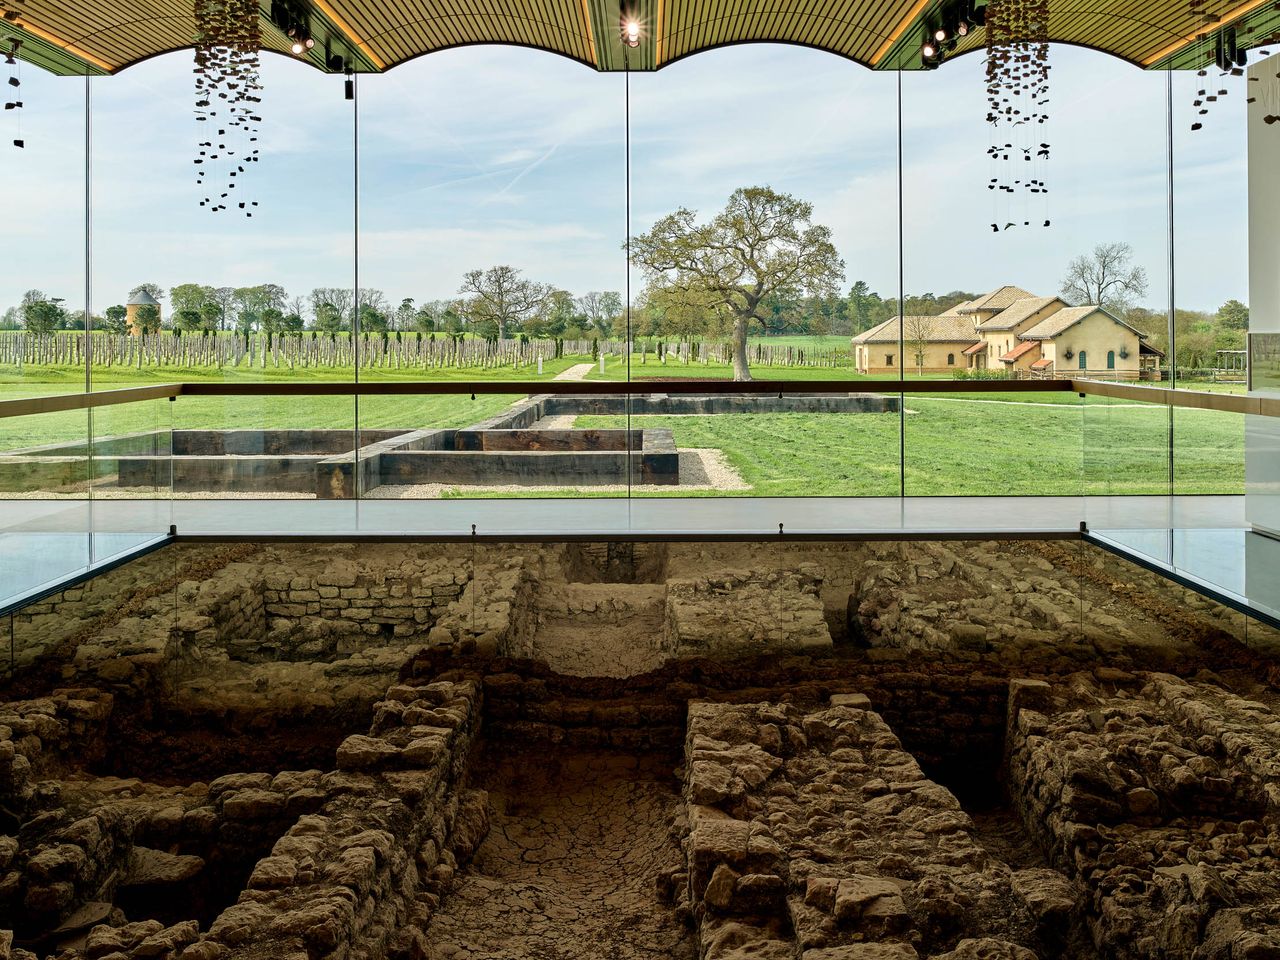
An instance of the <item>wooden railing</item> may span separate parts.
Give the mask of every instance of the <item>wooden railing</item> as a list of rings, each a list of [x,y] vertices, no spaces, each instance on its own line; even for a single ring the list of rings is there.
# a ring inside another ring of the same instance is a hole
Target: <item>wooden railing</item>
[[[692,394],[697,395],[938,394],[997,394],[1063,392],[1174,407],[1280,417],[1280,399],[1081,379],[994,381],[930,380],[832,380],[757,380],[744,382],[727,380],[565,381],[552,380],[263,383],[211,382],[161,384],[81,393],[62,394],[0,401],[0,419],[80,409],[96,408],[168,398],[206,396],[345,396],[540,395],[545,394],[586,395]]]

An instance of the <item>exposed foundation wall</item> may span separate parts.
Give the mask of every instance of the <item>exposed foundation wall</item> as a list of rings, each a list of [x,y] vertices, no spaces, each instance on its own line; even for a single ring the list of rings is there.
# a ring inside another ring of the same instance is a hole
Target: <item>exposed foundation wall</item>
[[[1090,891],[1093,938],[1104,957],[1194,960],[1280,956],[1280,777],[1277,715],[1270,703],[1243,697],[1209,680],[1197,682],[1166,675],[1100,671],[1047,683],[1016,683],[1011,694],[1008,737],[1010,790],[1014,803],[1058,865]]]
[[[1080,894],[1066,877],[1044,868],[1014,871],[976,843],[973,823],[951,792],[929,779],[862,695],[833,696],[830,706],[806,709],[778,701],[734,705],[690,702],[685,768],[687,876],[679,878],[696,921],[704,960],[747,956],[777,958],[933,958],[1061,956],[1076,933]]]

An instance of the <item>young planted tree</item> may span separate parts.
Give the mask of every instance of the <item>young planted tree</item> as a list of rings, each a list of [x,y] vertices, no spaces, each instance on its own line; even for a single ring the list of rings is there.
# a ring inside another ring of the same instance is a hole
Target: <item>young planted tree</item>
[[[928,316],[912,315],[904,318],[905,325],[904,336],[904,347],[917,367],[917,374],[922,375],[933,322]]]
[[[509,328],[520,325],[526,319],[535,314],[551,291],[550,287],[521,277],[518,269],[505,265],[500,265],[484,270],[472,270],[466,274],[459,291],[465,298],[464,307],[468,320],[482,329],[490,329],[500,339],[508,339]]]
[[[1147,280],[1144,268],[1131,265],[1132,249],[1128,243],[1114,242],[1096,245],[1091,255],[1081,255],[1070,261],[1067,274],[1061,285],[1061,294],[1067,301],[1077,305],[1095,304],[1110,309],[1123,315],[1134,301],[1144,296],[1147,291]]]
[[[682,208],[658,221],[649,232],[631,240],[631,255],[655,281],[705,301],[708,307],[725,309],[733,320],[733,379],[751,380],[747,352],[747,334],[751,324],[765,322],[764,305],[772,298],[791,298],[809,295],[830,295],[844,276],[844,265],[831,241],[829,228],[812,223],[812,205],[765,186],[736,189],[723,210],[707,223],[697,224],[695,212]]]

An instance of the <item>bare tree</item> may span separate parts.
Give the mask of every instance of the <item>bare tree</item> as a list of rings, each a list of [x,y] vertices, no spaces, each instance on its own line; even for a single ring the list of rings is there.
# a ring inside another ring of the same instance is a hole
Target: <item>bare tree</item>
[[[1091,255],[1080,255],[1070,262],[1067,275],[1060,286],[1063,298],[1077,305],[1095,304],[1123,312],[1137,299],[1145,296],[1147,289],[1146,271],[1140,266],[1131,266],[1132,247],[1123,241],[1096,245]]]
[[[311,303],[312,313],[316,327],[326,332],[334,332],[345,327],[349,330],[354,306],[354,291],[350,288],[316,288],[311,291],[309,298]]]
[[[509,326],[518,325],[535,312],[551,291],[550,287],[522,278],[518,269],[504,264],[484,270],[472,270],[466,274],[459,291],[465,298],[466,314],[473,323],[490,323],[495,325],[498,339],[507,339]]]
[[[748,324],[764,322],[766,305],[771,298],[833,293],[844,274],[844,265],[837,253],[828,228],[812,223],[812,205],[767,187],[748,187],[735,190],[724,209],[706,224],[697,224],[694,211],[682,208],[658,221],[649,232],[630,241],[631,255],[648,273],[652,281],[687,292],[692,302],[702,301],[709,308],[723,307],[733,318],[733,367],[735,380],[751,380],[747,354]]]
[[[910,353],[917,367],[918,376],[922,374],[927,348],[931,337],[933,321],[932,317],[912,315],[904,318],[905,325],[904,334],[904,346]]]
[[[586,318],[593,329],[606,338],[612,336],[614,322],[622,312],[622,297],[617,291],[590,291],[579,298],[577,302],[581,312]]]

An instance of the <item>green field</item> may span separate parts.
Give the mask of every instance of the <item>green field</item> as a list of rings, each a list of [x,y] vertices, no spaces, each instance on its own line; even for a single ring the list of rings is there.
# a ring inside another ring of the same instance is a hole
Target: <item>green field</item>
[[[1157,494],[1169,492],[1168,409],[1090,397],[1086,402],[1072,392],[906,396],[905,477],[907,495],[1008,495]],[[672,428],[679,448],[717,448],[752,490],[725,494],[690,491],[691,495],[820,496],[893,496],[899,493],[899,416],[895,414],[742,414],[707,417],[633,417],[631,426]],[[92,414],[94,435],[106,436],[165,429],[261,428],[354,429],[358,405],[349,397],[187,397],[96,409]],[[1243,493],[1243,417],[1211,411],[1176,410],[1175,493]],[[504,409],[516,398],[506,395],[361,398],[358,404],[359,425],[364,428],[455,428],[478,422]],[[265,383],[315,381],[318,371],[232,368],[218,371],[146,367],[95,378],[95,390],[178,381]],[[0,450],[85,439],[89,414],[79,411],[0,420]],[[0,400],[83,390],[82,368],[28,368],[26,378],[0,370]],[[847,368],[758,367],[752,371],[759,380],[847,380],[864,388],[875,383]],[[723,364],[638,364],[637,354],[631,368],[632,378],[729,378],[730,368]],[[538,379],[534,368],[436,369],[430,379],[440,381]],[[362,379],[384,381],[425,379],[421,370],[362,372]],[[568,357],[545,362],[543,381],[590,358]],[[606,357],[604,380],[625,380],[627,367],[621,357]],[[576,427],[619,427],[623,417],[580,417]],[[355,370],[331,369],[320,380],[354,380]],[[1195,383],[1195,388],[1230,389],[1236,385]],[[596,367],[589,378],[602,378]]]
[[[911,496],[990,495],[1168,494],[1167,410],[1114,404],[1093,406],[972,402],[908,397],[905,433],[905,492]],[[895,414],[752,414],[698,417],[631,417],[631,427],[673,429],[678,448],[720,448],[757,496],[896,496],[899,492],[899,417]],[[1242,493],[1244,478],[1243,425],[1241,417],[1211,411],[1179,410],[1175,467],[1178,493]],[[624,422],[620,417],[579,417],[576,427],[616,427]]]

